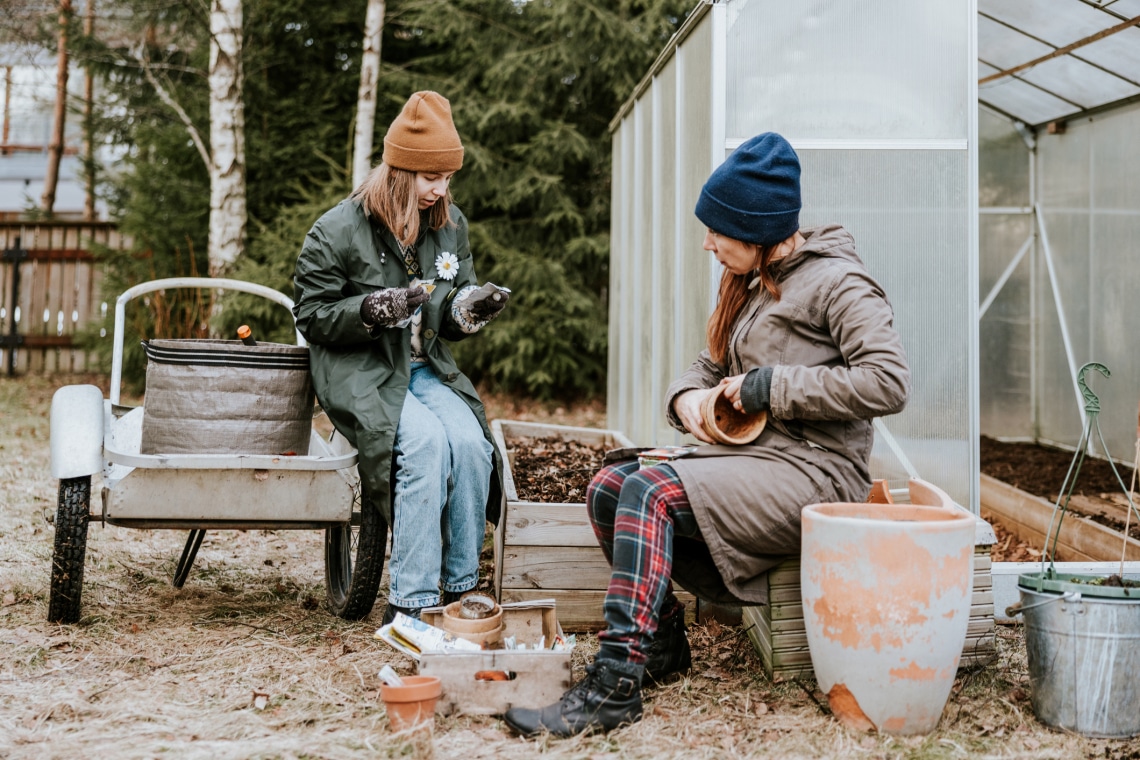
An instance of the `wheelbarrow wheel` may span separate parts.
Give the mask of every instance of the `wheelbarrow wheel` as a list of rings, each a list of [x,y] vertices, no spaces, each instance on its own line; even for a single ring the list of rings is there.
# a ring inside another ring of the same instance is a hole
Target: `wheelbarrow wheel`
[[[59,484],[58,505],[55,521],[55,533],[50,585],[48,620],[53,623],[69,624],[79,622],[83,577],[90,508],[91,477],[62,479]]]
[[[354,512],[351,524],[326,529],[325,544],[326,588],[327,603],[332,614],[345,619],[354,620],[366,617],[374,606],[382,576],[388,529],[386,521],[378,508],[365,501],[359,512]]]

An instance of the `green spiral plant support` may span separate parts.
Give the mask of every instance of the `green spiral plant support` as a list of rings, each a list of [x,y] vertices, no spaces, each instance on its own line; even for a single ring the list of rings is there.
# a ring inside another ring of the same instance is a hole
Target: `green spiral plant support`
[[[1061,525],[1088,449],[1088,445],[1094,430],[1099,441],[1101,449],[1128,501],[1130,509],[1140,518],[1140,514],[1109,453],[1099,425],[1100,400],[1087,384],[1084,376],[1088,371],[1095,370],[1107,378],[1111,376],[1109,369],[1101,363],[1090,362],[1082,366],[1077,373],[1077,385],[1085,403],[1086,419],[1078,445],[1054,506],[1046,536],[1046,550],[1042,556],[1042,576],[1051,579],[1056,577],[1055,566],[1055,556]],[[1052,533],[1052,548],[1048,546],[1050,533]],[[1053,530],[1053,520],[1056,519],[1056,531]],[[1044,570],[1047,559],[1049,564],[1048,571]]]

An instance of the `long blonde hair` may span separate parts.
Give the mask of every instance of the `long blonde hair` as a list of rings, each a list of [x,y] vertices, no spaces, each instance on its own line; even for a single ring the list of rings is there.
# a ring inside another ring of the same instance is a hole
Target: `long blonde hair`
[[[383,162],[373,168],[362,183],[353,192],[349,197],[360,200],[367,215],[377,219],[388,228],[399,242],[406,246],[415,242],[420,233],[420,214],[416,189],[416,172],[389,166]],[[431,229],[438,230],[450,223],[451,194],[449,187],[447,193],[428,209],[427,220]]]
[[[717,304],[707,323],[706,332],[708,346],[712,359],[719,364],[723,364],[727,357],[732,328],[749,299],[751,291],[749,285],[754,278],[759,277],[760,285],[771,294],[776,301],[780,299],[780,289],[769,269],[780,243],[769,246],[758,246],[757,254],[758,264],[757,268],[747,274],[735,274],[727,269],[723,271],[719,288]]]

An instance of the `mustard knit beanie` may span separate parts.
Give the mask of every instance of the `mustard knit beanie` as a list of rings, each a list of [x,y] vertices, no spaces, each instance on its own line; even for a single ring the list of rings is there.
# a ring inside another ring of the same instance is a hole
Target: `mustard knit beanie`
[[[450,102],[438,93],[431,91],[421,91],[413,94],[390,126],[384,140],[383,161],[390,167],[419,172],[442,172],[457,171],[462,165],[464,150],[452,120]]]

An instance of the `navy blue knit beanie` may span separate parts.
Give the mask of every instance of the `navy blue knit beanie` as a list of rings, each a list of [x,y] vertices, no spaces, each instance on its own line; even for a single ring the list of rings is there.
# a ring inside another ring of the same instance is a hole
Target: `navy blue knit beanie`
[[[791,146],[781,135],[769,132],[751,138],[738,147],[711,175],[703,187],[695,209],[696,216],[714,232],[739,240],[765,246],[780,243],[799,230],[799,212],[801,208],[799,159]]]

